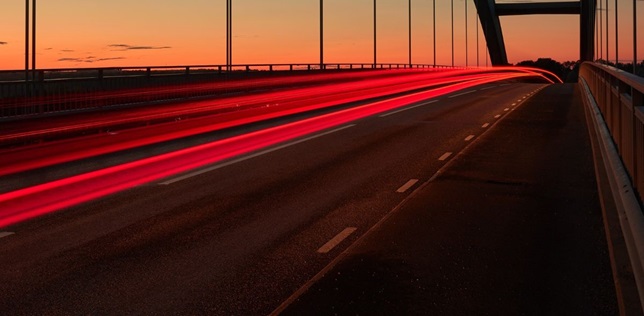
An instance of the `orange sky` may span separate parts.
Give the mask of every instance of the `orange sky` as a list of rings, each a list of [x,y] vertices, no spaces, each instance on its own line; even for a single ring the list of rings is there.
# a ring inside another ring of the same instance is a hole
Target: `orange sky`
[[[225,64],[225,0],[38,0],[38,44],[37,55],[39,68],[63,68],[116,66]],[[315,63],[319,61],[319,41],[318,0],[234,0],[234,63]],[[523,16],[501,18],[510,63],[547,56],[561,61],[578,59],[578,31],[579,18],[575,16]],[[325,0],[325,62],[373,62],[372,0]],[[378,0],[378,62],[407,63],[407,0]],[[24,0],[2,0],[0,4],[0,69],[19,69],[24,67]],[[432,64],[433,60],[431,0],[412,0],[413,16],[413,62]],[[450,0],[437,0],[437,64],[451,64]],[[456,65],[465,65],[464,13],[465,0],[455,0]],[[629,1],[622,6],[621,57],[629,60],[632,55],[632,6]],[[469,65],[476,65],[476,15],[473,3],[468,1]],[[484,40],[480,34],[480,64],[485,65]],[[644,39],[640,39],[639,50],[644,56]],[[638,10],[644,17],[644,2]]]

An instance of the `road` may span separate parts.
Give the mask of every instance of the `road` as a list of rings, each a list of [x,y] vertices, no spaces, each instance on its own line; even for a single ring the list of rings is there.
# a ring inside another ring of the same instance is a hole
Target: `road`
[[[243,156],[237,157],[186,177],[173,177],[140,186],[52,214],[1,229],[2,267],[0,274],[0,315],[37,314],[229,314],[258,315],[270,313],[386,216],[423,182],[413,180],[428,179],[465,148],[545,86],[515,83],[485,85],[420,102],[404,108],[363,118]],[[120,155],[142,155],[135,150]],[[154,151],[148,147],[137,151]]]

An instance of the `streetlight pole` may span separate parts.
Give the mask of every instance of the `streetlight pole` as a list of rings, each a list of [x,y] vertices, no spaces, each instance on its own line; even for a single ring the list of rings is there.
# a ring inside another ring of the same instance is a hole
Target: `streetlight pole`
[[[377,0],[373,0],[373,38],[374,36],[373,43],[374,44],[373,51],[373,68],[376,68],[377,64]]]
[[[433,61],[434,69],[436,66],[436,0],[433,0]]]
[[[29,26],[30,13],[29,6],[29,0],[25,0],[25,82],[27,83],[29,80]]]
[[[477,12],[476,30],[476,49],[477,63],[477,67],[480,67],[480,56],[479,43],[479,21],[480,19]]]
[[[36,81],[36,0],[33,0],[32,11],[32,80]]]
[[[453,68],[454,66],[454,0],[451,0],[451,52],[452,62],[451,64]]]
[[[324,4],[323,0],[319,0],[320,9],[319,7],[320,21],[320,52],[320,69],[323,70],[324,68]]]
[[[226,70],[231,72],[232,60],[232,0],[227,0],[226,3]]]
[[[412,15],[411,0],[408,0],[408,33],[409,37],[408,41],[409,47],[409,65],[411,69],[412,63]]]
[[[467,67],[469,66],[469,62],[468,45],[468,9],[467,0],[465,0],[465,56],[466,54],[465,61],[465,66]]]

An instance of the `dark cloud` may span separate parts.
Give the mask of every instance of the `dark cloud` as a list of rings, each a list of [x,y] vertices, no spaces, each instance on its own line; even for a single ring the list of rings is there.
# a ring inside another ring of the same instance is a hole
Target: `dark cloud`
[[[132,50],[155,50],[166,49],[170,49],[173,47],[167,46],[137,46],[125,44],[110,44],[112,45],[108,45],[108,47],[115,48],[115,50],[121,51]]]
[[[87,63],[92,63],[104,61],[115,60],[121,60],[126,58],[124,57],[116,57],[102,58],[98,58],[94,56],[87,56],[89,57],[79,58],[61,58],[57,60],[60,62],[66,62]]]
[[[61,52],[67,52],[65,53],[74,52],[74,50],[64,49],[65,50],[61,50]]]
[[[8,45],[8,42],[2,41],[0,41],[0,45]]]

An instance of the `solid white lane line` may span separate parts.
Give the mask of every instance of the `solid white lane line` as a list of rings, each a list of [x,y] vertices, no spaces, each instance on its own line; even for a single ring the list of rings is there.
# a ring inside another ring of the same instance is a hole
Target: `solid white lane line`
[[[501,117],[501,115],[495,115],[495,116],[493,117],[497,119]]]
[[[0,238],[3,238],[8,236],[16,234],[13,232],[0,232]]]
[[[311,140],[334,133],[356,126],[355,124],[351,124],[322,133],[318,134],[305,138],[289,143],[265,150],[246,156],[223,163],[215,165],[211,167],[204,169],[199,170],[191,173],[159,183],[161,185],[169,185],[196,176],[212,171],[228,166],[247,160],[267,154],[273,152],[298,144]]]
[[[418,179],[412,179],[407,182],[407,183],[400,187],[397,191],[399,193],[403,193],[407,191],[409,189],[419,181]]]
[[[506,111],[506,112],[510,110],[510,108],[505,108],[504,111]]]
[[[464,141],[469,141],[473,139],[475,136],[476,135],[470,135],[464,139],[466,140]]]
[[[327,253],[330,251],[339,244],[345,239],[357,230],[357,228],[355,227],[348,227],[338,234],[333,238],[317,250],[318,253]]]
[[[453,153],[451,152],[447,152],[441,156],[438,160],[440,161],[444,161],[450,157]]]
[[[440,100],[432,100],[432,101],[416,105],[408,107],[398,110],[386,113],[379,116],[380,117],[387,117],[387,116],[395,114],[409,110],[423,106],[438,102]]]
[[[478,90],[471,90],[469,91],[468,91],[454,95],[447,97],[449,98],[453,98],[465,95],[476,92]]]
[[[482,128],[486,128],[489,127],[490,124],[488,123],[486,123],[482,125]]]

